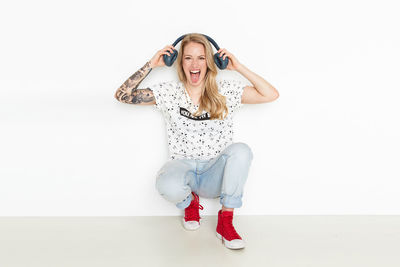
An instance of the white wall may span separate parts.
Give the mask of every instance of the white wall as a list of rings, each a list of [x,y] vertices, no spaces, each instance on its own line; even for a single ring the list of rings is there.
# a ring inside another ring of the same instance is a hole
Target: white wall
[[[193,32],[206,33],[234,54],[244,65],[270,82],[281,94],[276,102],[259,105],[245,105],[235,118],[235,141],[247,142],[253,150],[254,158],[245,189],[244,204],[236,214],[400,214],[399,153],[400,149],[399,102],[400,45],[398,8],[395,1],[83,1],[65,1],[25,1],[2,3],[0,7],[1,42],[0,57],[1,82],[0,87],[0,216],[132,215],[178,215],[181,211],[160,196],[154,186],[156,173],[168,157],[165,126],[161,113],[152,106],[136,106],[119,103],[112,97],[117,88],[160,49],[184,33]],[[155,69],[143,82],[142,86],[177,77],[172,68]],[[219,207],[218,200],[202,200],[204,215],[215,214]],[[220,75],[244,78],[240,74],[221,71]]]

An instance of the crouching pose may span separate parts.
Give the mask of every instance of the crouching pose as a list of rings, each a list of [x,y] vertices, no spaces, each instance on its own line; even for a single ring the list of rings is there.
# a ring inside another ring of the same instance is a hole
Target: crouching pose
[[[186,230],[197,230],[200,226],[199,209],[204,209],[200,204],[199,197],[219,199],[222,206],[218,213],[218,222],[216,228],[216,235],[230,249],[245,248],[245,242],[233,227],[233,210],[242,206],[243,190],[253,157],[252,149],[245,143],[233,141],[233,117],[243,104],[257,104],[270,102],[278,98],[279,94],[275,88],[262,78],[245,67],[227,49],[220,49],[213,39],[205,35],[194,33],[182,36],[172,45],[168,45],[156,53],[153,58],[127,80],[115,93],[115,97],[119,102],[143,105],[154,105],[163,115],[166,121],[169,151],[169,159],[159,170],[156,177],[156,188],[162,196],[185,212],[181,222]],[[175,59],[179,81],[165,81],[143,89],[138,89],[139,84],[154,68],[172,65]],[[251,86],[236,80],[216,80],[218,72],[217,67],[238,72],[251,82]],[[175,48],[175,44],[182,40],[179,53]],[[217,52],[214,56],[210,42],[215,46]]]

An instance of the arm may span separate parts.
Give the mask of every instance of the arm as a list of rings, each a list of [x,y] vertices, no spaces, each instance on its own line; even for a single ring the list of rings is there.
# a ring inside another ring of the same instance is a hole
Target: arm
[[[154,96],[152,90],[148,88],[144,89],[137,89],[138,86],[143,79],[150,73],[152,69],[150,65],[150,61],[149,61],[122,84],[117,90],[114,96],[117,100],[123,103],[133,104],[150,105],[155,104]]]
[[[150,88],[142,89],[136,89],[140,83],[150,72],[154,68],[158,67],[165,66],[163,59],[163,55],[170,55],[170,53],[173,53],[173,45],[168,45],[161,49],[155,54],[152,59],[136,72],[121,85],[116,92],[114,96],[117,100],[124,103],[144,105],[152,105],[156,103],[153,92]]]
[[[273,86],[260,76],[250,70],[246,67],[244,65],[240,64],[237,71],[241,74],[253,84],[253,86],[246,86],[242,95],[242,104],[253,104],[270,102],[275,100],[279,97],[279,93]]]
[[[252,83],[253,86],[246,86],[243,92],[241,102],[244,104],[254,104],[265,103],[270,102],[275,100],[279,97],[279,93],[273,86],[260,76],[255,73],[251,71],[237,60],[236,57],[225,49],[221,49],[217,52],[220,52],[224,59],[227,57],[229,58],[229,62],[227,68],[229,70],[236,70]]]

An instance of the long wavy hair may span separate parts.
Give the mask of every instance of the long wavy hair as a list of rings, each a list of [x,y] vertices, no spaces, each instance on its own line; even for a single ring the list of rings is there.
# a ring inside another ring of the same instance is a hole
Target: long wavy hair
[[[187,84],[187,78],[184,72],[182,64],[183,52],[185,47],[188,43],[193,42],[201,44],[204,46],[206,56],[207,70],[205,77],[204,76],[205,82],[201,94],[199,108],[193,115],[197,116],[201,115],[204,110],[210,114],[210,119],[224,119],[228,114],[228,109],[226,105],[226,98],[218,92],[218,86],[216,81],[217,71],[217,67],[214,62],[213,55],[213,51],[211,46],[209,42],[206,37],[201,34],[195,33],[191,33],[186,35],[181,42],[180,50],[178,54],[177,60],[177,68],[178,76],[181,82],[185,85]]]

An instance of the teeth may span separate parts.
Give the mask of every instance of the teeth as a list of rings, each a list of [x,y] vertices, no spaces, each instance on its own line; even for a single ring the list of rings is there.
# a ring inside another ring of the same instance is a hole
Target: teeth
[[[189,71],[192,73],[197,73],[201,71],[198,70],[196,71]]]

